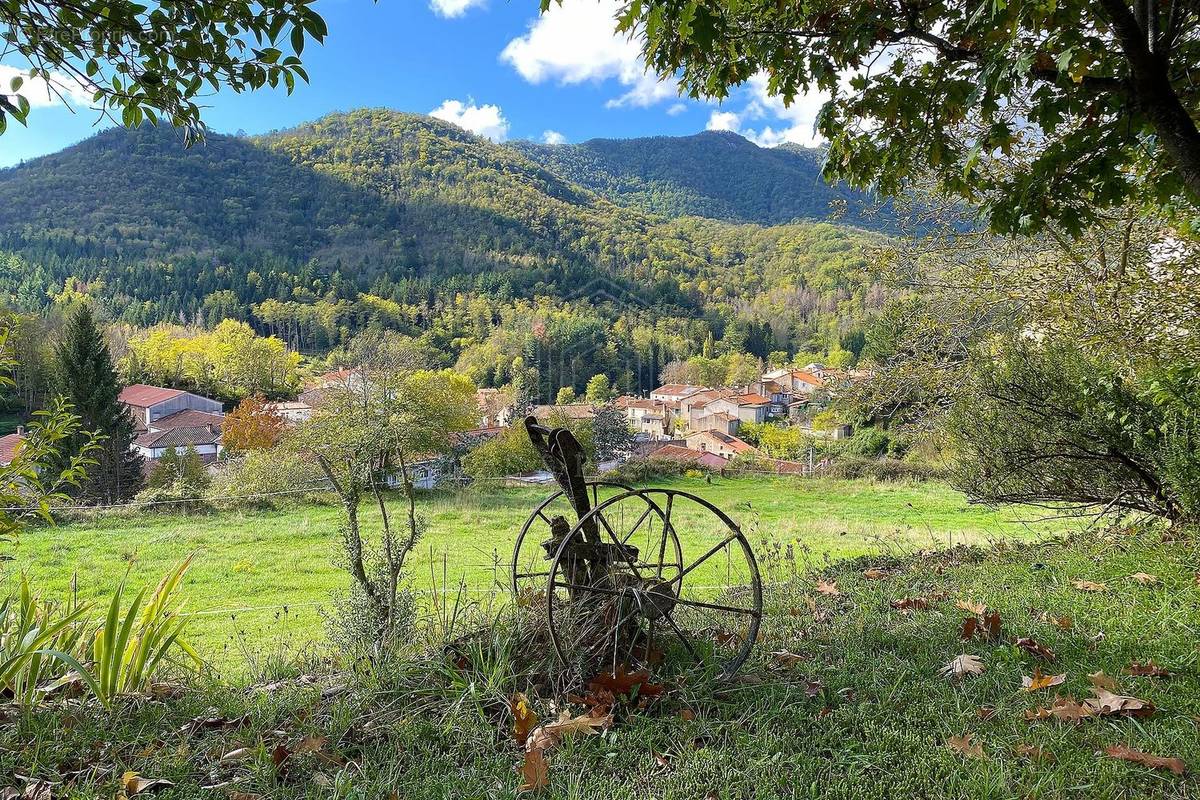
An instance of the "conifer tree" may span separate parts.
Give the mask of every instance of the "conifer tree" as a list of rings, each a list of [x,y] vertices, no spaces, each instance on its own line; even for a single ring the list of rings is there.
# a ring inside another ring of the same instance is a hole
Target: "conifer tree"
[[[90,456],[96,461],[79,490],[79,497],[88,502],[108,504],[124,502],[137,493],[142,483],[142,457],[130,448],[135,435],[133,421],[118,399],[121,388],[107,344],[90,307],[85,304],[78,307],[70,317],[55,350],[55,389],[72,404],[74,413],[79,417],[81,431],[97,433],[104,438]],[[80,447],[85,438],[80,433]]]

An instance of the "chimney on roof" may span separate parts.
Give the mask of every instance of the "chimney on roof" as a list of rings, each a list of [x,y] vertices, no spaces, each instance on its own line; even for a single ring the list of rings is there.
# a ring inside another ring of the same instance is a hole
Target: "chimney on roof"
[[[24,436],[25,432],[25,425],[18,425],[16,429],[16,434],[19,436]]]

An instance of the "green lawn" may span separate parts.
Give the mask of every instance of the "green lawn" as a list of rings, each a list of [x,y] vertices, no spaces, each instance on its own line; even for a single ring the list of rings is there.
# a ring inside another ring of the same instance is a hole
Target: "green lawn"
[[[28,572],[41,592],[54,596],[67,591],[74,580],[83,599],[106,596],[128,571],[133,584],[152,583],[187,552],[198,554],[186,582],[191,639],[218,665],[238,662],[243,647],[260,648],[266,643],[296,645],[323,637],[320,609],[348,579],[336,565],[339,512],[336,506],[313,503],[272,510],[189,515],[148,513],[108,517],[26,532],[16,550],[15,568]],[[831,560],[884,551],[896,554],[959,544],[1034,537],[1051,532],[1050,525],[1023,525],[1015,512],[999,513],[968,505],[961,495],[937,483],[879,483],[855,480],[733,479],[680,479],[664,485],[690,490],[725,510],[746,531],[768,573],[777,565],[789,545],[800,566],[819,566]],[[430,526],[411,565],[412,587],[422,593],[451,591],[463,577],[477,593],[508,583],[508,563],[516,534],[531,509],[550,490],[541,488],[429,493],[419,509]],[[686,550],[695,554],[716,533],[697,517],[695,526],[681,525]],[[373,505],[362,512],[368,526],[378,518]],[[398,511],[399,497],[389,501]]]
[[[563,800],[772,800],[776,798],[905,799],[1186,800],[1197,796],[1200,759],[1199,546],[1194,538],[1163,539],[1160,529],[1093,534],[1059,542],[952,551],[897,560],[877,555],[842,563],[769,587],[762,640],[742,672],[730,681],[670,681],[656,700],[619,706],[611,729],[601,736],[572,738],[549,752],[549,786],[538,796]],[[512,739],[508,700],[516,690],[526,692],[542,720],[584,708],[513,662],[526,653],[491,647],[465,667],[434,651],[370,677],[319,672],[268,685],[201,684],[166,702],[130,701],[112,714],[91,703],[59,702],[0,721],[0,776],[31,776],[56,782],[56,797],[112,798],[124,770],[175,782],[155,795],[161,798],[406,798],[519,798],[521,751]],[[1136,718],[1110,715],[1073,723],[1025,718],[1063,693],[1082,701],[1093,693],[1089,674],[1103,671],[1119,693],[1154,703],[1154,713]],[[961,641],[959,599],[981,602],[1001,615],[998,641]],[[878,504],[931,493],[945,524],[953,519],[953,498],[940,490],[881,487],[873,496]],[[1114,745],[1182,762],[1183,776],[1104,755]],[[938,671],[961,653],[979,657],[984,672],[954,681]],[[1037,671],[1065,677],[1053,690],[1023,691],[1021,678]],[[490,631],[496,641],[519,642],[522,625],[505,616]],[[1170,671],[1170,677],[1136,677],[1127,672],[1131,663],[1151,660]],[[915,595],[929,599],[928,610],[896,611],[890,602]],[[1054,651],[1050,660],[1014,646],[1025,636]],[[954,751],[947,741],[966,735],[975,754]],[[836,597],[815,592],[818,577],[837,583]],[[866,567],[886,566],[887,578],[867,580]],[[1077,579],[1104,584],[1096,593],[1076,588]],[[786,664],[772,652],[789,651]],[[764,496],[779,487],[755,487]]]

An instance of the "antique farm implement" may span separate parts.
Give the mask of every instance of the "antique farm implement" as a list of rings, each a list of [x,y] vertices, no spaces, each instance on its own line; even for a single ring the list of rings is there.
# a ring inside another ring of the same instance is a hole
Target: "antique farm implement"
[[[701,665],[728,674],[738,669],[750,655],[762,617],[762,588],[755,557],[743,532],[725,513],[697,495],[674,489],[636,489],[620,483],[585,479],[585,454],[578,440],[565,428],[548,429],[529,416],[524,422],[529,436],[560,489],[540,503],[521,528],[513,555],[512,588],[519,602],[543,605],[552,648],[562,664],[587,669],[625,665]]]

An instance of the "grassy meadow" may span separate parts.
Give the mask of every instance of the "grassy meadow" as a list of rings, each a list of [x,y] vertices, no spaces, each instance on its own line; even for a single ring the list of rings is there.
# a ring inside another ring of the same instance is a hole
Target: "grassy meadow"
[[[291,648],[323,638],[321,609],[348,580],[337,564],[339,508],[322,502],[295,502],[278,508],[193,514],[142,512],[98,517],[25,533],[16,547],[8,576],[24,570],[44,594],[60,597],[74,587],[83,600],[106,596],[127,574],[131,585],[153,584],[176,561],[192,551],[197,556],[185,584],[190,639],[217,665],[235,665],[247,652],[260,653],[267,647]],[[766,582],[787,545],[802,568],[819,567],[827,562],[873,553],[901,553],[1002,540],[1028,540],[1053,533],[1051,524],[1023,524],[1019,512],[997,512],[967,504],[962,495],[936,483],[884,483],[822,479],[680,479],[661,484],[694,492],[723,509],[741,526],[757,551]],[[506,590],[512,546],[524,521],[548,487],[475,489],[425,494],[418,509],[430,525],[410,565],[411,586],[425,597],[454,591],[463,579],[475,596]],[[695,518],[696,526],[679,525],[686,552],[701,552],[718,532],[705,527],[711,520]],[[363,506],[365,531],[379,519],[376,507]],[[402,498],[391,497],[389,504],[398,513]]]

